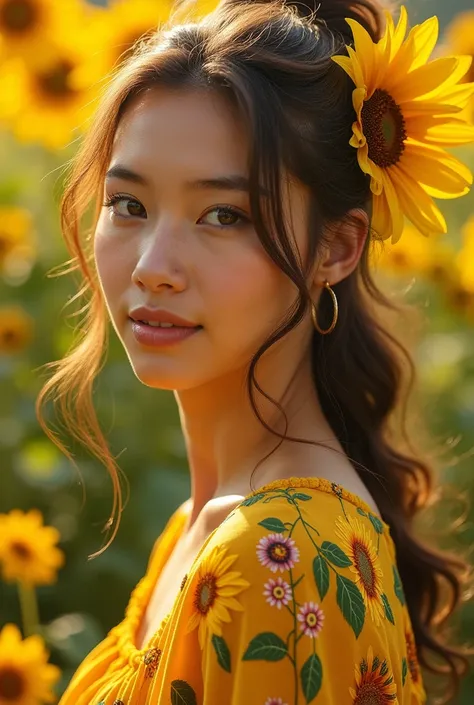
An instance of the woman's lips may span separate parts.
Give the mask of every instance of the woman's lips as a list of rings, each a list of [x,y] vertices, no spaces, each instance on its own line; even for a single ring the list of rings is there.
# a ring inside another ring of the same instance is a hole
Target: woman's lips
[[[190,337],[202,329],[202,326],[190,327],[180,327],[176,326],[170,327],[165,327],[151,326],[143,322],[130,319],[133,334],[136,340],[142,344],[155,347],[162,347],[172,345],[180,342]]]

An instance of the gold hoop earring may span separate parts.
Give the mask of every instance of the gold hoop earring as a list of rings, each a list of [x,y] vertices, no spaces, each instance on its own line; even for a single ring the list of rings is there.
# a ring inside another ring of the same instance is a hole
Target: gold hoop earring
[[[319,326],[317,320],[317,313],[315,304],[312,301],[311,308],[311,312],[314,325],[318,332],[324,335],[330,333],[334,330],[338,317],[338,303],[337,298],[329,283],[326,279],[323,284],[324,286],[329,292],[332,298],[334,311],[333,318],[332,322],[328,329],[322,330]]]

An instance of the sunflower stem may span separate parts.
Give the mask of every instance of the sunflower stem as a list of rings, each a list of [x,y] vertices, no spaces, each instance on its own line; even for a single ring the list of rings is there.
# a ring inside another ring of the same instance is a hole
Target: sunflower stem
[[[25,638],[37,632],[39,624],[39,618],[37,598],[35,588],[23,581],[19,580],[18,583],[18,587],[24,634]]]

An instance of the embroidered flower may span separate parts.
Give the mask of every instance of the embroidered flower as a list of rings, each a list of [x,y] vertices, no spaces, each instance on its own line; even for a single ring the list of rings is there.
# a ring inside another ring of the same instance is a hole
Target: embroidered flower
[[[367,659],[364,658],[355,668],[355,674],[356,688],[349,687],[350,694],[354,705],[388,705],[391,703],[397,704],[397,687],[392,673],[387,664],[386,659],[381,662],[379,658],[373,656],[373,648],[369,645]]]
[[[299,561],[299,550],[296,546],[294,540],[289,537],[284,537],[279,533],[274,533],[260,539],[257,545],[257,555],[259,560],[262,565],[269,568],[272,572],[289,570],[294,567],[295,563]]]
[[[325,617],[323,610],[314,602],[310,601],[305,603],[300,609],[297,618],[300,623],[300,628],[305,634],[311,638],[316,638],[322,629]]]
[[[188,622],[186,634],[199,627],[199,643],[203,650],[211,634],[222,636],[221,622],[231,622],[231,616],[229,610],[244,611],[242,606],[234,597],[250,586],[249,582],[241,577],[241,573],[236,571],[229,571],[230,566],[237,560],[238,556],[226,556],[227,549],[217,545],[201,562],[198,569],[196,583],[194,590],[193,612]]]
[[[336,520],[336,527],[335,532],[340,538],[353,565],[349,568],[356,576],[355,581],[360,589],[366,606],[370,611],[375,625],[379,626],[385,617],[385,613],[381,595],[383,590],[383,573],[379,565],[375,548],[365,527],[356,517],[348,516],[347,520],[340,517]]]
[[[277,579],[271,579],[264,585],[265,589],[263,594],[267,597],[267,601],[271,606],[275,606],[279,609],[281,609],[282,605],[287,605],[290,600],[292,600],[292,591],[290,585],[280,577],[275,578]]]

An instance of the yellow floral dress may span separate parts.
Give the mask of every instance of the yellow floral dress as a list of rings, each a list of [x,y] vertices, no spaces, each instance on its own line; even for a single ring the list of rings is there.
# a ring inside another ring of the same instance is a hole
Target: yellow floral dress
[[[426,701],[410,619],[396,562],[395,548],[388,526],[359,497],[326,479],[293,477],[272,482],[247,496],[206,539],[188,574],[182,576],[181,588],[171,611],[143,649],[135,648],[137,631],[158,576],[185,524],[189,502],[178,508],[157,540],[145,574],[132,593],[123,621],[112,629],[78,667],[59,705],[315,705],[420,705]]]

